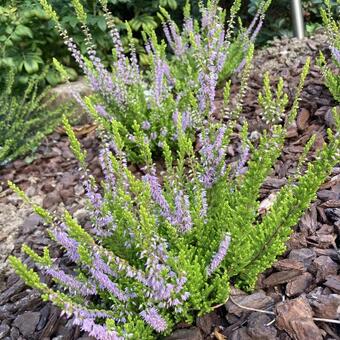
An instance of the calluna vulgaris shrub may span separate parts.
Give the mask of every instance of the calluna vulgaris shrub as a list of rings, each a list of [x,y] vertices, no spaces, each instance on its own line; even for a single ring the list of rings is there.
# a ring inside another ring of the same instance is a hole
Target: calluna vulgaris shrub
[[[25,91],[21,93],[13,93],[13,87],[15,75],[14,70],[6,71],[5,82],[0,88],[0,164],[8,162],[28,153],[38,146],[45,135],[52,132],[55,127],[61,120],[61,114],[62,108],[55,110],[48,109],[49,104],[54,100],[53,96],[49,95],[47,89],[40,94],[38,90],[39,79],[31,79]]]
[[[34,260],[43,275],[50,275],[57,284],[52,287],[41,281],[39,275],[15,257],[10,258],[11,264],[26,283],[41,292],[44,299],[51,301],[73,319],[73,323],[97,339],[154,339],[170,332],[173,326],[180,321],[193,322],[196,316],[209,312],[228,298],[230,283],[249,291],[253,288],[259,274],[269,267],[283,251],[291,230],[315,196],[317,190],[339,160],[339,139],[340,117],[336,117],[337,135],[328,130],[328,144],[324,144],[310,163],[304,164],[306,156],[313,144],[313,138],[307,144],[299,162],[296,173],[278,192],[272,206],[264,213],[259,211],[259,191],[281,153],[285,139],[287,128],[295,119],[303,83],[308,70],[309,61],[304,69],[293,106],[284,118],[286,99],[282,92],[283,85],[281,80],[275,92],[270,90],[268,75],[259,100],[263,118],[269,125],[262,133],[258,141],[251,141],[246,121],[240,131],[242,150],[237,166],[228,165],[227,146],[237,126],[236,122],[240,112],[240,102],[232,112],[227,125],[211,122],[202,128],[195,144],[183,125],[183,110],[179,111],[175,126],[178,146],[178,153],[172,153],[167,141],[163,140],[164,169],[160,173],[152,160],[150,140],[146,138],[144,131],[136,126],[137,133],[134,137],[140,146],[140,156],[145,165],[142,175],[134,175],[127,166],[124,137],[119,132],[121,124],[113,119],[111,123],[112,139],[100,152],[101,167],[105,176],[100,189],[86,168],[85,154],[65,118],[64,123],[71,142],[71,146],[83,169],[86,189],[92,221],[91,228],[84,229],[68,212],[59,220],[40,207],[33,204],[34,210],[51,226],[49,230],[52,239],[64,249],[66,257],[76,265],[66,273],[59,265],[60,261],[50,257],[48,247],[39,255],[25,245],[22,250]],[[11,182],[11,186],[28,204],[30,199]],[[249,72],[250,57],[248,56],[244,73]]]
[[[328,67],[326,59],[324,55],[320,53],[319,63],[322,67],[323,74],[325,79],[326,86],[328,87],[334,98],[336,100],[340,103],[340,21],[333,18],[331,9],[331,5],[330,0],[325,0],[326,9],[321,8],[321,14],[323,21],[328,37],[329,42],[329,46],[332,56],[333,68]],[[337,0],[337,3],[340,7],[340,0]]]
[[[78,97],[77,99],[108,132],[112,134],[111,118],[121,123],[119,130],[126,140],[128,159],[138,161],[138,154],[133,136],[136,122],[140,125],[151,142],[151,152],[159,151],[164,138],[170,147],[176,146],[176,131],[174,121],[178,120],[178,112],[182,112],[183,128],[191,133],[202,128],[206,120],[212,119],[215,111],[215,100],[216,84],[222,81],[233,72],[236,67],[238,72],[244,67],[246,54],[261,28],[266,10],[271,2],[267,0],[261,2],[258,12],[248,29],[240,28],[237,36],[235,32],[236,20],[241,1],[235,0],[230,10],[230,15],[225,29],[226,13],[217,4],[216,0],[208,1],[207,7],[200,5],[201,17],[200,22],[191,18],[189,1],[184,10],[184,25],[181,31],[165,10],[161,9],[164,31],[167,42],[163,41],[159,42],[154,32],[150,31],[144,33],[146,44],[145,48],[148,56],[150,66],[146,69],[140,67],[134,44],[131,29],[128,34],[130,41],[130,50],[128,54],[124,53],[119,33],[112,17],[107,8],[107,1],[100,0],[114,46],[112,67],[110,72],[105,68],[95,49],[91,34],[86,25],[86,14],[79,0],[73,0],[72,2],[84,32],[87,49],[87,56],[82,55],[73,40],[62,26],[56,13],[46,0],[40,0],[45,10],[53,19],[68,48],[87,78],[95,95],[90,97],[84,102]],[[226,87],[227,92],[230,83]]]

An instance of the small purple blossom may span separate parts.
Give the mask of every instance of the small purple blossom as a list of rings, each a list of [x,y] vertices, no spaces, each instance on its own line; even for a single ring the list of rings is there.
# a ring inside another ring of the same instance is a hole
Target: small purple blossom
[[[150,307],[152,308],[148,308],[140,313],[140,314],[147,324],[149,324],[157,333],[164,332],[167,328],[167,324],[163,317],[161,316],[155,307]]]
[[[332,46],[330,48],[332,54],[336,61],[340,64],[340,49],[339,51],[336,47]]]
[[[157,132],[152,132],[150,135],[151,140],[156,140],[158,136]]]
[[[109,118],[109,115],[104,107],[104,106],[97,104],[99,105],[95,105],[95,108],[98,114],[104,118]]]
[[[241,156],[239,161],[238,164],[235,174],[236,177],[243,174],[246,170],[245,166],[247,161],[248,161],[250,152],[249,146],[245,146],[247,147],[242,148]]]
[[[149,121],[144,121],[142,124],[142,129],[145,130],[149,130],[151,127],[151,125]]]
[[[226,255],[231,241],[231,237],[230,234],[227,234],[221,242],[218,249],[211,262],[207,268],[207,275],[209,276],[219,267],[221,263],[224,259]]]
[[[168,133],[168,131],[166,127],[162,127],[160,133],[160,134],[162,137],[166,137]]]
[[[110,331],[108,330],[106,326],[103,326],[95,323],[94,319],[90,318],[85,318],[87,319],[76,319],[74,323],[75,325],[79,325],[82,330],[86,332],[91,336],[98,340],[123,340],[123,338],[119,336],[116,332]]]

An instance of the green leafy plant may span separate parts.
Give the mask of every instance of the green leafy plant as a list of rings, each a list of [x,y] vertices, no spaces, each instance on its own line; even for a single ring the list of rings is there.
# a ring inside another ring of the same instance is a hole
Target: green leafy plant
[[[323,73],[325,80],[326,86],[328,87],[334,98],[336,100],[340,103],[340,20],[337,21],[333,18],[331,8],[331,4],[329,0],[325,0],[326,9],[321,8],[321,13],[323,20],[323,22],[327,32],[330,44],[329,48],[331,52],[331,60],[333,65],[331,67],[322,53],[320,53],[320,57],[318,61]],[[337,0],[337,3],[340,7],[340,0]]]
[[[44,136],[52,132],[55,127],[61,119],[61,114],[62,108],[52,111],[48,109],[48,105],[54,98],[49,95],[47,89],[38,95],[38,87],[39,79],[35,80],[31,79],[27,87],[24,92],[15,94],[12,91],[14,82],[15,74],[14,70],[10,70],[6,75],[6,81],[1,89],[0,98],[0,164],[6,163],[30,152],[38,146]]]
[[[275,37],[293,37],[293,30],[291,18],[291,0],[273,0],[273,4],[270,8],[267,15],[264,29],[261,32],[257,41],[258,43],[263,44]],[[322,18],[320,14],[320,7],[323,7],[324,0],[303,0],[301,1],[305,25],[306,34],[313,34],[315,30],[322,27]],[[246,19],[257,11],[258,5],[260,4],[260,0],[249,0],[247,13],[243,14]],[[340,14],[340,9],[335,2],[338,0],[330,0],[331,11],[337,16]]]
[[[70,79],[75,79],[77,74],[74,68],[68,67],[70,59],[67,55],[67,51],[64,47],[62,42],[54,30],[53,30],[47,16],[37,2],[33,1],[28,1],[18,2],[14,1],[13,3],[0,7],[0,69],[4,70],[9,67],[15,70],[16,76],[15,83],[15,87],[22,85],[27,86],[30,80],[40,75],[51,62],[52,56],[56,56],[62,60],[69,75]],[[60,80],[59,75],[51,68],[44,72],[44,80],[53,85],[57,84]],[[0,75],[0,82],[5,82],[4,76]]]
[[[72,0],[72,4],[82,28],[87,49],[86,55],[82,54],[74,40],[63,26],[58,14],[47,0],[41,0],[42,5],[48,15],[53,19],[71,54],[87,77],[94,94],[84,100],[76,98],[82,104],[108,134],[112,134],[111,120],[115,119],[120,123],[119,130],[126,140],[128,159],[135,162],[139,162],[138,144],[135,139],[136,126],[140,127],[151,141],[151,149],[155,156],[159,155],[164,139],[172,149],[176,144],[177,132],[175,127],[178,117],[178,112],[182,112],[183,127],[194,138],[195,132],[203,127],[206,120],[213,120],[216,109],[214,101],[216,93],[216,85],[224,86],[225,78],[237,69],[238,74],[244,68],[247,57],[253,52],[252,45],[261,26],[270,1],[263,1],[258,13],[247,30],[240,27],[240,33],[234,34],[241,0],[235,0],[230,9],[226,29],[225,24],[227,13],[217,5],[218,1],[209,1],[207,6],[200,5],[201,21],[191,18],[189,0],[184,8],[184,24],[181,30],[163,7],[159,10],[166,40],[159,40],[154,30],[147,30],[144,34],[146,57],[148,67],[143,68],[139,62],[132,30],[128,24],[129,53],[125,53],[117,25],[109,10],[107,1],[100,0],[108,27],[114,46],[111,67],[112,72],[108,71],[96,50],[94,41],[90,30],[87,26],[87,13],[80,1]],[[226,89],[231,85],[228,81]]]
[[[127,166],[124,137],[120,133],[121,123],[112,118],[112,140],[100,151],[100,162],[105,177],[100,190],[86,167],[85,155],[66,118],[64,123],[72,149],[82,166],[86,180],[85,185],[92,224],[86,231],[67,211],[60,220],[30,201],[28,197],[11,182],[10,186],[51,226],[49,234],[65,251],[65,255],[77,266],[73,272],[65,273],[56,259],[52,259],[46,247],[41,255],[24,245],[23,251],[35,261],[45,275],[50,275],[59,286],[51,287],[41,281],[38,274],[14,257],[10,257],[11,264],[26,283],[40,291],[44,299],[49,300],[74,317],[74,323],[99,340],[140,338],[155,339],[158,333],[167,334],[178,321],[193,322],[196,316],[211,311],[215,306],[224,303],[228,297],[230,283],[249,290],[253,288],[259,274],[269,267],[283,251],[292,229],[315,196],[318,189],[340,158],[339,146],[340,116],[336,116],[337,135],[328,130],[328,142],[319,149],[314,160],[305,165],[305,157],[313,144],[313,139],[306,144],[295,174],[278,193],[272,206],[264,213],[260,212],[259,191],[282,151],[288,126],[295,120],[300,96],[309,65],[309,59],[303,71],[293,106],[281,125],[272,119],[274,107],[281,111],[275,115],[281,119],[286,103],[282,102],[281,84],[270,96],[267,78],[264,92],[266,105],[262,105],[264,120],[272,122],[255,143],[250,140],[247,123],[243,124],[240,140],[243,150],[236,168],[227,165],[227,147],[239,117],[242,96],[238,98],[238,105],[230,113],[231,118],[226,126],[212,120],[199,132],[197,145],[193,144],[191,137],[183,130],[182,111],[178,112],[177,125],[177,153],[172,153],[167,141],[163,141],[164,170],[159,174],[151,157],[150,141],[135,122],[135,129],[141,158],[145,166],[142,174],[133,174]],[[248,57],[242,78],[247,77],[250,61]],[[230,98],[227,90],[225,101]]]
[[[75,80],[80,71],[70,57],[59,36],[53,28],[53,24],[40,6],[38,0],[16,0],[3,3],[0,7],[0,69],[10,67],[16,69],[16,82],[18,86],[27,85],[30,79],[41,73],[43,69],[51,65],[53,57],[57,57],[66,69],[71,80]],[[135,41],[138,52],[143,52],[141,46],[142,40],[139,32],[143,29],[155,29],[160,22],[156,15],[160,5],[173,11],[177,6],[177,2],[173,0],[151,1],[130,0],[124,1],[109,0],[107,5],[115,14],[115,22],[124,35],[123,42],[124,46],[128,46],[126,35],[126,21],[137,34]],[[99,53],[105,65],[109,65],[111,51],[113,46],[111,41],[104,33],[107,28],[105,19],[100,4],[95,0],[87,0],[82,3],[87,13],[87,24],[90,28]],[[61,22],[70,32],[84,54],[86,51],[82,31],[79,26],[79,22],[69,1],[65,0],[51,0],[61,18]],[[51,85],[55,85],[61,82],[61,77],[51,66],[45,74],[45,82]],[[4,77],[0,76],[0,80],[4,81]]]

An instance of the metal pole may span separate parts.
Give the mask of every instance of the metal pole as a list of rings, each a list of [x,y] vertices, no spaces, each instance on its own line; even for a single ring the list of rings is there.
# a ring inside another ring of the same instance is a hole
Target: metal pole
[[[294,33],[295,37],[299,38],[300,39],[304,38],[304,22],[302,10],[301,0],[291,0],[292,13],[292,17]]]

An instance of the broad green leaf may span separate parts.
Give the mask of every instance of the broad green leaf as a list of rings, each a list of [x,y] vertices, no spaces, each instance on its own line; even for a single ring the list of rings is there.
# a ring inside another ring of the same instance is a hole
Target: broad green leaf
[[[100,17],[99,18],[97,22],[97,24],[101,31],[105,32],[106,28],[106,21],[104,17],[102,16]]]
[[[30,74],[37,72],[39,69],[39,65],[37,61],[33,59],[29,59],[31,60],[25,60],[23,64],[26,71]]]
[[[26,26],[19,24],[15,29],[15,34],[19,36],[27,36],[31,38],[33,38],[33,34],[30,28]]]

